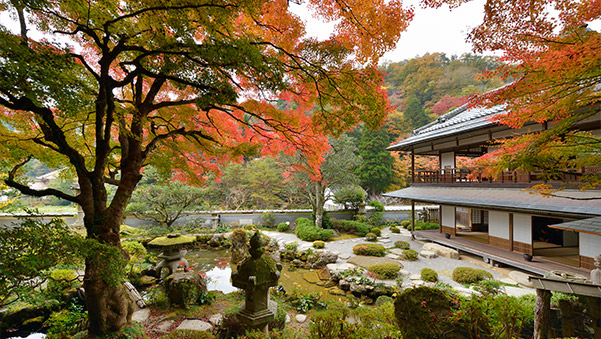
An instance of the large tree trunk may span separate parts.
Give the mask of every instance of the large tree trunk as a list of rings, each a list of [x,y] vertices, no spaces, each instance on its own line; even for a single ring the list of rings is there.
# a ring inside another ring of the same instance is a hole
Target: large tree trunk
[[[125,264],[117,257],[105,256],[98,250],[94,250],[86,259],[86,267],[84,281],[84,286],[88,311],[89,325],[88,329],[90,335],[102,335],[123,329],[130,321],[135,308],[135,302],[117,275],[107,275],[107,271],[115,272],[111,269],[119,268],[118,265]],[[92,204],[93,209],[85,211],[90,205],[84,206],[85,216],[84,221],[86,226],[88,239],[97,241],[104,246],[111,246],[117,249],[115,254],[126,256],[120,245],[119,229],[127,202],[122,202],[118,208],[114,208],[117,204],[111,204],[112,209],[102,208],[106,203],[99,203],[95,200],[103,200],[96,198]]]
[[[315,226],[322,227],[323,222],[323,218],[325,199],[324,195],[325,191],[321,181],[315,181],[315,200],[313,204],[313,208],[315,216]]]
[[[552,333],[550,325],[551,316],[550,315],[550,306],[551,292],[546,290],[538,289],[536,291],[535,315],[534,324],[534,339],[542,339],[551,338],[551,333]]]

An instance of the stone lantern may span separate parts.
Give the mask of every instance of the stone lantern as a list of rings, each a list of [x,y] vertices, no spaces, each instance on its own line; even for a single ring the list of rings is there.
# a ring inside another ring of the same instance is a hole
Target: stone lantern
[[[147,244],[149,245],[163,248],[162,253],[157,256],[157,257],[163,260],[155,267],[155,272],[157,277],[161,278],[161,271],[164,267],[168,269],[168,276],[175,272],[178,266],[183,265],[184,267],[188,267],[188,261],[182,257],[188,252],[182,248],[183,245],[193,243],[197,239],[193,236],[183,236],[178,233],[175,234],[169,234],[166,236],[155,238]]]
[[[270,287],[277,286],[282,266],[268,256],[263,255],[264,251],[259,234],[257,231],[252,237],[250,241],[250,257],[245,260],[238,266],[237,271],[232,273],[232,283],[234,287],[240,288],[245,290],[245,301],[238,313],[238,318],[252,329],[257,329],[267,333],[267,324],[274,319],[277,309],[277,304],[269,299],[269,291]]]

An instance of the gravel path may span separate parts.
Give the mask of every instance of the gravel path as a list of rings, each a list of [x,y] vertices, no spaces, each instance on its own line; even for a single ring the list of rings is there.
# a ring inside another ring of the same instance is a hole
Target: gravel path
[[[464,286],[452,280],[451,275],[453,270],[458,267],[471,267],[480,269],[484,269],[493,274],[495,279],[512,284],[518,284],[506,276],[511,270],[495,268],[474,257],[464,256],[462,253],[462,258],[458,260],[441,257],[427,259],[420,256],[417,261],[394,260],[403,266],[410,276],[405,278],[404,286],[409,284],[411,274],[415,279],[420,273],[422,268],[430,268],[439,273],[439,281],[450,285],[457,290],[467,290]],[[410,248],[418,252],[422,250],[423,242],[412,240],[409,231],[401,228],[401,233],[393,233],[387,228],[382,231],[382,236],[378,238],[378,243],[387,248],[394,248],[394,242],[400,240],[406,241],[410,243]],[[360,243],[366,243],[365,238],[353,238],[327,242],[325,248],[327,250],[340,253],[337,264],[345,263],[350,257],[354,256],[352,250],[354,246]],[[299,250],[304,250],[312,246],[311,242],[303,241],[297,238],[295,234],[270,231],[262,231],[282,247],[289,243],[296,241],[298,245]],[[506,294],[518,296],[525,294],[534,294],[535,290],[530,288],[505,286]]]

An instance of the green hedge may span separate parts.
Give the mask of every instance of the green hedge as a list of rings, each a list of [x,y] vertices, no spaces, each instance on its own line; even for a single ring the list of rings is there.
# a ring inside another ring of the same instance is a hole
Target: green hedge
[[[384,247],[384,246],[377,244],[358,244],[353,247],[353,253],[356,255],[371,256],[382,257],[384,256],[386,251]]]
[[[366,235],[370,230],[370,226],[367,224],[362,222],[349,220],[336,220],[333,224],[333,228],[340,232],[344,233],[355,234],[362,237]]]
[[[381,264],[377,264],[369,266],[368,269],[369,272],[373,272],[379,279],[395,279],[401,267],[395,263],[383,263]]]
[[[481,269],[477,269],[469,267],[459,267],[454,269],[452,273],[452,279],[457,282],[460,283],[472,284],[483,280],[492,279],[493,275],[489,272],[485,270]]]
[[[421,280],[422,280],[426,282],[434,282],[438,281],[438,273],[432,269],[428,268],[423,268],[421,271]]]
[[[296,233],[297,237],[304,241],[310,241],[321,240],[326,241],[334,236],[334,231],[330,229],[325,229],[315,226],[309,219],[305,218],[298,218],[297,221]]]
[[[409,249],[410,247],[410,243],[406,241],[403,241],[399,240],[394,242],[395,247],[399,248],[400,249]]]

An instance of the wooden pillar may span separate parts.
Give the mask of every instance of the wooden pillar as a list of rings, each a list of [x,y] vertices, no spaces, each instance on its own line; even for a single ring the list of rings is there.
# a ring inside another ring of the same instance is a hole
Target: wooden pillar
[[[411,201],[411,231],[412,239],[415,239],[414,233],[415,225],[415,203],[412,199]]]
[[[561,313],[562,335],[564,337],[576,337],[576,332],[575,317],[574,308],[571,300],[561,299],[563,300],[559,300],[558,305]]]
[[[415,159],[414,150],[412,146],[411,151],[411,183],[414,183],[415,181]]]
[[[534,329],[534,339],[542,339],[551,338],[552,336],[550,324],[550,306],[551,292],[546,290],[536,289],[536,302],[535,306]]]
[[[589,310],[592,321],[592,325],[594,332],[594,339],[601,339],[601,298],[591,297],[587,297],[588,305]]]

